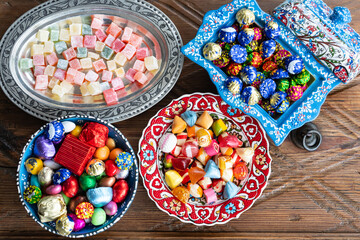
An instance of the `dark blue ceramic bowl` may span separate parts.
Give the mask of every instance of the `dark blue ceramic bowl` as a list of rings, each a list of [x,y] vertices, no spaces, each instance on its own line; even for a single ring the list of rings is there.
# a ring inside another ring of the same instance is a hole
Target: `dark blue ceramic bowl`
[[[126,212],[134,199],[138,183],[138,169],[136,157],[132,148],[128,141],[119,130],[112,125],[104,121],[94,117],[79,115],[73,115],[69,116],[58,118],[59,121],[71,121],[82,126],[87,121],[97,122],[107,126],[109,129],[109,136],[115,140],[116,146],[132,154],[134,159],[135,159],[134,164],[130,171],[129,175],[126,180],[127,180],[129,187],[129,192],[124,202],[118,204],[118,210],[117,214],[107,219],[103,225],[99,226],[94,226],[90,224],[80,231],[72,233],[67,237],[76,238],[92,236],[108,229],[121,219],[121,218]],[[30,184],[30,178],[31,174],[27,173],[24,163],[28,157],[33,156],[33,148],[35,139],[43,133],[46,126],[45,125],[32,135],[22,152],[19,163],[17,173],[17,184],[20,200],[29,214],[40,226],[53,233],[57,234],[55,227],[55,222],[41,223],[37,211],[37,204],[30,204],[23,199],[23,192]]]

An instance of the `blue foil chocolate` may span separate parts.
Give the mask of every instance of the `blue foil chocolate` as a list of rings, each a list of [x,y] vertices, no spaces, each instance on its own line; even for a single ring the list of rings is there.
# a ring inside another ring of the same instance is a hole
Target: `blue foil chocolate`
[[[229,77],[228,77],[225,84],[229,91],[233,94],[237,94],[241,92],[243,85],[242,81],[237,77],[231,76]]]
[[[227,28],[223,28],[219,31],[218,38],[222,41],[226,43],[231,43],[235,41],[237,36],[237,32],[235,28],[231,27],[225,27]]]
[[[271,97],[275,92],[276,88],[276,84],[275,81],[269,78],[267,79],[265,79],[260,85],[260,93],[263,98],[267,99]]]
[[[252,86],[249,86],[243,89],[241,96],[242,101],[248,104],[249,105],[254,105],[258,103],[260,101],[261,97],[260,93],[258,92],[256,88]]]
[[[270,100],[270,104],[272,108],[276,109],[285,99],[287,95],[285,92],[278,91],[276,92],[271,96]]]
[[[247,58],[247,53],[246,48],[243,47],[239,45],[234,45],[230,50],[229,54],[231,59],[236,63],[240,63],[240,64],[245,62]]]
[[[285,79],[290,77],[289,73],[285,70],[281,68],[278,69],[273,71],[270,75],[271,78],[275,80],[280,79]]]
[[[54,184],[60,184],[67,180],[71,176],[71,172],[67,169],[66,168],[62,168],[60,169],[55,172],[53,176],[53,180]]]
[[[255,81],[260,81],[261,82],[266,79],[266,76],[261,72],[257,72],[256,79]]]
[[[86,194],[87,198],[90,202],[90,203],[94,205],[94,207],[102,207],[109,203],[112,200],[113,196],[113,191],[111,187],[97,187],[99,188],[95,188],[87,190]]]
[[[304,68],[305,67],[303,62],[301,58],[298,56],[294,55],[285,59],[284,62],[286,68],[289,73],[293,75],[301,73],[301,72]]]
[[[272,56],[274,53],[276,49],[276,43],[273,39],[265,41],[260,45],[260,51],[262,55],[263,58],[267,58]]]
[[[267,37],[267,38],[272,39],[276,39],[280,34],[280,29],[279,25],[275,22],[274,21],[270,21],[266,23],[265,26],[264,30]]]
[[[61,141],[65,133],[65,129],[63,125],[60,121],[52,121],[54,122],[50,122],[47,127],[46,136],[48,139],[54,142],[58,142]]]
[[[246,65],[240,73],[240,76],[243,81],[247,84],[250,85],[254,83],[257,77],[257,71],[255,67],[248,65],[247,67]]]
[[[254,36],[254,30],[251,28],[247,28],[243,30],[238,34],[237,39],[240,45],[245,46],[251,43],[252,40],[253,42]]]
[[[276,110],[277,113],[283,113],[289,108],[290,104],[288,100],[286,99],[284,100],[283,100]]]

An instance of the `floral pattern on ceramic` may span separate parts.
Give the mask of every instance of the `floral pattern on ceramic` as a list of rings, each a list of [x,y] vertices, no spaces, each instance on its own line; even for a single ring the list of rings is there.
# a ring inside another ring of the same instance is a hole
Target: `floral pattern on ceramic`
[[[235,111],[217,95],[196,93],[191,95],[185,95],[173,101],[166,107],[160,110],[149,122],[148,126],[144,129],[142,137],[139,142],[139,149],[138,156],[140,160],[140,171],[144,185],[147,190],[149,197],[155,202],[159,209],[167,213],[171,216],[175,216],[181,221],[198,225],[211,225],[225,223],[234,218],[238,218],[243,212],[250,208],[255,201],[266,187],[271,170],[271,158],[269,154],[269,144],[263,129],[257,120],[245,114],[236,108]],[[186,205],[175,198],[165,183],[162,167],[162,163],[160,159],[158,145],[159,140],[171,127],[174,117],[186,111],[187,110],[198,112],[208,111],[211,115],[226,119],[231,129],[230,131],[241,139],[245,141],[246,146],[252,146],[255,150],[255,152],[247,181],[243,185],[236,197],[226,200],[222,200],[212,205],[208,205],[199,199],[191,199]]]
[[[223,6],[216,10],[210,11],[206,13],[202,24],[199,29],[195,38],[183,47],[182,51],[187,57],[207,70],[222,99],[233,108],[238,109],[251,116],[257,118],[277,147],[283,142],[291,130],[298,128],[308,122],[312,121],[318,116],[321,106],[324,102],[328,93],[341,82],[328,68],[318,62],[310,50],[286,27],[276,18],[262,11],[255,0],[236,0]],[[315,79],[301,98],[296,103],[292,104],[286,112],[279,118],[275,120],[258,105],[250,106],[241,101],[240,96],[231,94],[225,85],[227,76],[221,69],[215,66],[212,62],[205,59],[202,55],[202,49],[205,44],[209,42],[214,42],[217,38],[217,34],[220,29],[224,27],[230,26],[235,22],[235,18],[237,11],[245,7],[253,11],[255,15],[255,20],[256,24],[263,28],[265,23],[272,20],[278,22],[281,32],[277,41],[287,50],[300,56],[303,60],[306,68]]]
[[[332,11],[322,0],[288,0],[275,9],[273,14],[301,40],[325,66],[326,66],[342,81],[346,83],[356,77],[360,71],[360,37],[348,24],[351,20],[351,16],[348,9],[343,7],[336,7]]]

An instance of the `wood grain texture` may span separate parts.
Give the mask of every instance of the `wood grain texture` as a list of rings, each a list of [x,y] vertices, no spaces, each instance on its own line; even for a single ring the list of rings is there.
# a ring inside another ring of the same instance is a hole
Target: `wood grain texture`
[[[332,91],[323,106],[320,115],[315,121],[323,135],[323,142],[318,151],[311,153],[298,149],[287,139],[279,148],[271,143],[271,155],[273,159],[272,172],[269,184],[262,196],[253,207],[239,218],[226,224],[209,227],[200,227],[184,223],[158,210],[154,203],[149,199],[141,181],[133,204],[121,221],[107,231],[96,236],[92,239],[121,239],[125,238],[146,239],[173,239],[177,238],[188,239],[316,239],[360,239],[360,107],[360,90],[359,77],[346,85],[342,84]],[[1,92],[0,102],[0,194],[0,239],[55,239],[60,238],[44,230],[29,217],[19,201],[15,182],[18,157],[29,136],[45,123],[25,113],[13,104]],[[113,124],[128,138],[136,153],[139,138],[149,119],[173,99],[192,92],[216,92],[215,86],[211,83],[206,71],[185,58],[184,68],[178,82],[170,93],[153,108],[131,119]],[[174,21],[180,32],[185,44],[194,37],[205,13],[210,10],[217,8],[230,1],[208,0],[148,0],[162,10]],[[28,10],[45,1],[41,0],[0,0],[0,35],[3,35],[12,22]],[[340,4],[351,9],[353,19],[351,26],[360,33],[360,1],[345,0]],[[283,0],[259,0],[259,5],[268,13]],[[324,0],[332,8],[341,2],[334,0]]]

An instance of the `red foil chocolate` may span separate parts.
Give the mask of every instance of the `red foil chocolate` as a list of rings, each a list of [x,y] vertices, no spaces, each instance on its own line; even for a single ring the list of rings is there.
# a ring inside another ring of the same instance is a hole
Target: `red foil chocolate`
[[[73,173],[79,176],[82,174],[88,161],[91,159],[96,149],[86,143],[81,141],[70,134],[68,134],[65,138],[54,159],[54,161],[62,165]]]
[[[79,137],[80,140],[87,143],[88,144],[95,147],[104,147],[108,138],[109,129],[104,125],[94,122],[87,122],[83,127],[82,131]]]
[[[118,183],[117,181],[113,187],[113,201],[117,203],[124,201],[128,193],[129,189],[129,187],[126,181],[124,180],[119,180]]]

